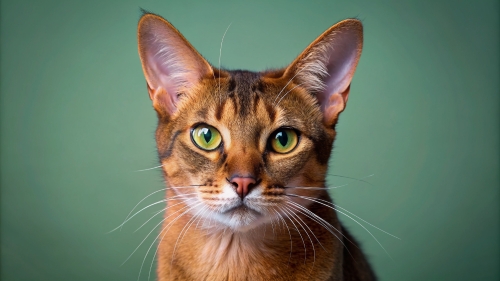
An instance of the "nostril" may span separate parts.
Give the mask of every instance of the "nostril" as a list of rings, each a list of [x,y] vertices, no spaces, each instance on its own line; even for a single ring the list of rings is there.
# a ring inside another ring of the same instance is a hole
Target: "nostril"
[[[236,189],[236,191],[241,198],[244,198],[248,193],[249,189],[255,186],[256,184],[256,180],[252,177],[241,177],[235,176],[237,177],[232,177],[230,181],[228,180]]]

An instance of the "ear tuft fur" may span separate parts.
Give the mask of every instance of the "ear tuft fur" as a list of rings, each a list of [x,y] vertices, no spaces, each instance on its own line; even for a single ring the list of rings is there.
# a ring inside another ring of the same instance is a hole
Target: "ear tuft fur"
[[[324,121],[332,126],[338,116],[343,110],[347,101],[350,83],[352,78],[361,54],[363,39],[361,21],[354,19],[349,19],[340,22],[331,27],[310,44],[285,71],[284,77],[291,79],[316,96],[324,114]]]
[[[176,111],[177,102],[181,93],[188,93],[204,77],[212,75],[213,71],[210,65],[175,28],[167,21],[158,15],[147,13],[140,18],[138,29],[139,52],[150,95],[156,110],[171,115]]]

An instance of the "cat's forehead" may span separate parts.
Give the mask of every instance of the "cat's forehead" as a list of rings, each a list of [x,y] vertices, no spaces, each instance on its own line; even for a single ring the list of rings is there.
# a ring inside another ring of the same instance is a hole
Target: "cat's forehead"
[[[250,115],[255,113],[260,99],[267,96],[263,88],[264,87],[264,83],[258,73],[247,71],[238,70],[234,71],[230,71],[229,76],[226,80],[227,88],[222,94],[222,103],[217,106],[216,115],[220,115],[227,102],[230,102],[233,106],[234,114],[233,112],[234,117],[246,118]]]
[[[219,86],[215,83],[215,87],[224,87],[219,92],[219,97],[214,99],[214,104],[211,105],[213,116],[217,121],[221,121],[238,126],[245,125],[246,129],[250,129],[250,126],[269,125],[281,126],[290,125],[300,126],[305,121],[296,118],[305,107],[315,107],[314,103],[301,100],[300,95],[297,97],[297,91],[286,89],[293,88],[293,83],[292,85],[284,83],[278,79],[269,79],[260,73],[241,70],[228,71],[229,76],[223,80],[223,86]]]

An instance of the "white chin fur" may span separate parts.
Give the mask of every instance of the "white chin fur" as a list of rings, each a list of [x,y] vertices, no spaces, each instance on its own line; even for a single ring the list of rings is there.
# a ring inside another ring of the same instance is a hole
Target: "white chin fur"
[[[261,192],[259,188],[255,188],[246,196],[243,205],[238,195],[231,186],[225,186],[219,197],[223,203],[215,203],[216,206],[212,205],[211,211],[204,212],[200,215],[204,218],[204,223],[201,224],[207,229],[214,228],[218,230],[224,229],[228,229],[234,232],[246,232],[270,222],[275,219],[276,214],[264,206],[251,199],[259,199]]]
[[[223,213],[211,214],[211,218],[207,218],[208,221],[212,220],[213,222],[212,227],[228,229],[232,230],[234,232],[245,232],[255,228],[261,225],[265,224],[268,219],[266,219],[267,215],[261,214],[243,205]]]

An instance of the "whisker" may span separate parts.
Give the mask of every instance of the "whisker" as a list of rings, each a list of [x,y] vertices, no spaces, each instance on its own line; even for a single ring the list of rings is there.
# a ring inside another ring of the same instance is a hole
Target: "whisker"
[[[199,216],[198,222],[197,223],[195,229],[198,229],[198,226],[201,221],[203,217],[204,216]],[[208,212],[212,213],[212,212],[208,207],[204,207]]]
[[[330,187],[320,187],[302,186],[285,186],[285,188],[296,188],[303,189],[320,190],[326,190],[333,189],[349,185],[350,184],[344,184],[342,185]]]
[[[296,74],[289,80],[278,94],[273,102],[274,105],[276,102],[276,101],[280,95],[289,83],[304,69],[306,68],[304,67],[303,67],[299,70],[298,70]]]
[[[378,230],[382,232],[399,240],[401,240],[402,239],[398,237],[376,226],[372,224],[361,218],[353,213],[342,207],[336,204],[334,204],[325,200],[317,198],[317,200],[327,202],[333,205],[334,207],[339,208],[352,215],[362,221]]]
[[[349,185],[349,183],[330,187],[321,187],[301,186],[285,186],[285,188],[297,188],[304,189],[321,190],[325,190],[338,188],[343,187]],[[346,178],[354,180],[359,181],[372,185],[370,182],[364,181],[364,179],[374,176],[374,174],[369,175],[364,177],[360,179],[351,177],[338,175],[330,174],[328,175],[333,176],[334,176]]]
[[[282,221],[283,223],[286,227],[288,231],[290,240],[290,254],[288,263],[290,262],[292,254],[292,239],[290,230],[283,217],[278,211],[274,210],[274,211]]]
[[[373,184],[369,182],[364,180],[365,179],[373,176],[376,174],[372,174],[364,177],[360,179],[352,177],[339,175],[333,174],[327,174],[330,176],[334,176],[344,178],[350,179],[358,181],[363,182],[365,183],[373,186]]]
[[[165,211],[170,207],[172,207],[178,204],[180,204],[183,202],[180,202],[176,204],[168,207],[166,208],[161,209],[163,210],[158,211],[150,218],[138,228],[132,233],[134,233],[141,229],[142,227],[155,217],[159,214]]]
[[[303,243],[304,249],[304,264],[306,263],[307,253],[306,246],[303,238],[301,234],[299,229],[297,227],[293,221],[290,216],[291,214],[286,210],[290,210],[288,208],[284,207],[283,211],[287,214],[287,217],[294,226],[296,229]]]
[[[163,200],[158,201],[147,206],[138,211],[131,216],[127,216],[127,218],[124,222],[114,229],[107,233],[110,233],[120,228],[127,222],[129,221],[138,214],[142,211],[150,207],[160,203],[165,202],[172,200],[179,199],[179,197],[184,197],[187,195],[194,195],[198,193],[189,193],[187,194],[183,194],[170,197],[166,199],[161,199]]]
[[[324,227],[323,225],[316,220],[311,216],[309,214],[305,213],[299,208],[298,208],[292,204],[290,204],[290,208],[291,207],[296,211],[302,214],[308,218],[309,218],[319,224],[323,226]],[[318,239],[317,237],[312,231],[306,223],[298,216],[297,216],[306,226],[313,235],[318,243],[319,243],[322,248],[327,252],[327,251],[322,244]],[[293,202],[288,200],[287,203],[293,203]]]
[[[125,264],[137,250],[144,242],[149,236],[157,227],[171,216],[178,212],[187,207],[187,206],[178,210],[166,217],[155,226],[146,236],[134,250],[121,265]]]
[[[190,210],[189,206],[185,206],[171,214],[165,218],[151,230],[148,234],[134,251],[131,255],[137,250],[152,232],[162,223],[170,217],[179,212],[187,208],[188,208],[187,212],[188,211]],[[165,228],[169,226],[172,222],[160,231],[160,233],[155,239],[152,243],[147,252],[145,256],[141,265],[139,273],[138,280],[140,279],[141,271],[148,253],[155,242],[161,234],[165,229]],[[180,217],[178,215],[178,217],[176,219]]]
[[[284,97],[286,97],[287,94],[296,88],[302,85],[303,84],[299,84],[295,86],[284,94],[278,102],[277,102],[275,106],[278,106],[281,101]]]
[[[350,216],[341,211],[340,211],[333,206],[328,205],[323,203],[316,198],[313,198],[305,196],[295,195],[298,197],[315,202],[330,208],[346,216],[355,222],[359,225],[372,236],[372,237],[381,247],[391,259],[392,259],[391,255],[390,255],[375,236],[364,226],[356,220]]]
[[[288,200],[287,203],[294,205],[300,209],[301,209],[303,214],[305,215],[307,214],[303,213],[305,211],[309,216],[314,221],[322,226],[333,235],[340,241],[342,242],[342,239],[339,238],[332,230],[332,229],[336,231],[336,232],[340,234],[350,242],[353,243],[347,239],[348,238],[344,236],[341,231],[340,231],[322,218],[317,215],[305,207],[297,203],[290,200]]]
[[[187,232],[192,223],[189,222],[194,222],[199,213],[205,209],[207,207],[203,207],[193,216],[189,219],[189,220],[184,226],[180,232],[179,231],[178,237],[176,240],[172,254],[171,263],[171,267],[173,263],[173,260],[176,250],[179,240],[179,238],[184,236]],[[183,230],[187,227],[186,231]],[[182,242],[182,237],[181,240]]]
[[[314,264],[316,261],[316,250],[314,246],[314,242],[312,241],[311,237],[307,231],[308,229],[314,237],[325,251],[327,251],[326,250],[316,236],[309,227],[302,219],[299,215],[295,214],[292,209],[289,209],[292,213],[296,219],[295,220],[302,228],[307,235],[308,238],[311,243],[311,245],[313,248],[313,264],[311,268],[311,271],[313,267],[314,269]],[[307,229],[304,228],[304,224],[305,225]],[[298,218],[300,221],[300,222],[297,220]]]
[[[311,269],[311,271],[314,266],[315,262],[315,247],[313,242],[309,234],[305,228],[304,229],[303,223],[308,228],[316,239],[318,239],[317,238],[307,225],[297,214],[295,214],[293,210],[289,208],[287,209],[290,210],[292,214],[295,218],[296,222],[300,225],[308,237],[312,246],[313,250],[313,265]],[[317,240],[318,242],[320,241],[318,240]],[[323,247],[322,244],[321,246]],[[299,221],[300,219],[300,223]]]
[[[199,202],[185,211],[180,215],[179,215],[165,227],[162,230],[152,243],[151,245],[148,249],[141,265],[141,268],[139,273],[139,277],[140,279],[140,274],[146,258],[149,252],[154,244],[162,233],[165,231],[165,232],[160,240],[153,256],[148,277],[148,281],[150,278],[150,276],[153,263],[159,249],[159,246],[163,240],[168,231],[175,222],[191,210],[204,203],[200,202]]]
[[[109,232],[107,233],[110,233],[117,230],[122,228],[123,225],[134,217],[141,212],[146,209],[150,207],[167,201],[166,199],[161,199],[163,200],[158,201],[147,206],[143,208],[137,212],[133,215],[129,217],[118,226]]]
[[[346,249],[350,256],[354,258],[348,248],[340,237],[335,234],[332,230],[332,229],[339,233],[340,235],[357,248],[359,249],[359,248],[356,243],[355,243],[349,239],[340,231],[328,222],[311,211],[303,206],[295,202],[289,200],[288,203],[289,203],[293,204],[317,218],[317,220],[314,220],[310,215],[309,217],[322,226],[335,237],[337,238],[337,239],[343,246]]]
[[[138,170],[133,171],[135,172],[139,172],[151,170],[161,168],[159,167],[163,167],[163,164],[161,165],[150,168]]]
[[[274,227],[274,222],[273,221],[275,220],[272,220],[270,221],[273,233],[273,237],[276,238],[276,235]]]
[[[152,195],[161,191],[163,191],[167,189],[168,188],[163,188],[161,189],[156,191],[152,193],[151,193],[138,202],[134,207],[129,213],[125,219],[124,221],[127,220],[131,213],[136,209],[139,204]],[[107,233],[110,233],[114,231],[114,230],[111,231]],[[122,224],[123,226],[123,223]]]
[[[152,219],[159,214],[165,211],[170,208],[183,203],[185,202],[179,202],[173,205],[168,205],[167,208],[165,208],[161,210],[156,213],[149,219],[138,228],[134,231],[134,233],[138,231],[140,229]]]
[[[167,188],[172,189],[177,189],[188,188],[192,188],[200,186],[203,186],[201,185],[191,185],[187,186],[170,186]]]
[[[220,49],[218,65],[219,71],[219,81],[218,79],[219,85],[219,96],[220,98],[221,88],[220,80],[221,62],[221,55],[223,42],[226,34],[228,30],[232,24],[231,22],[226,29],[221,40]]]

